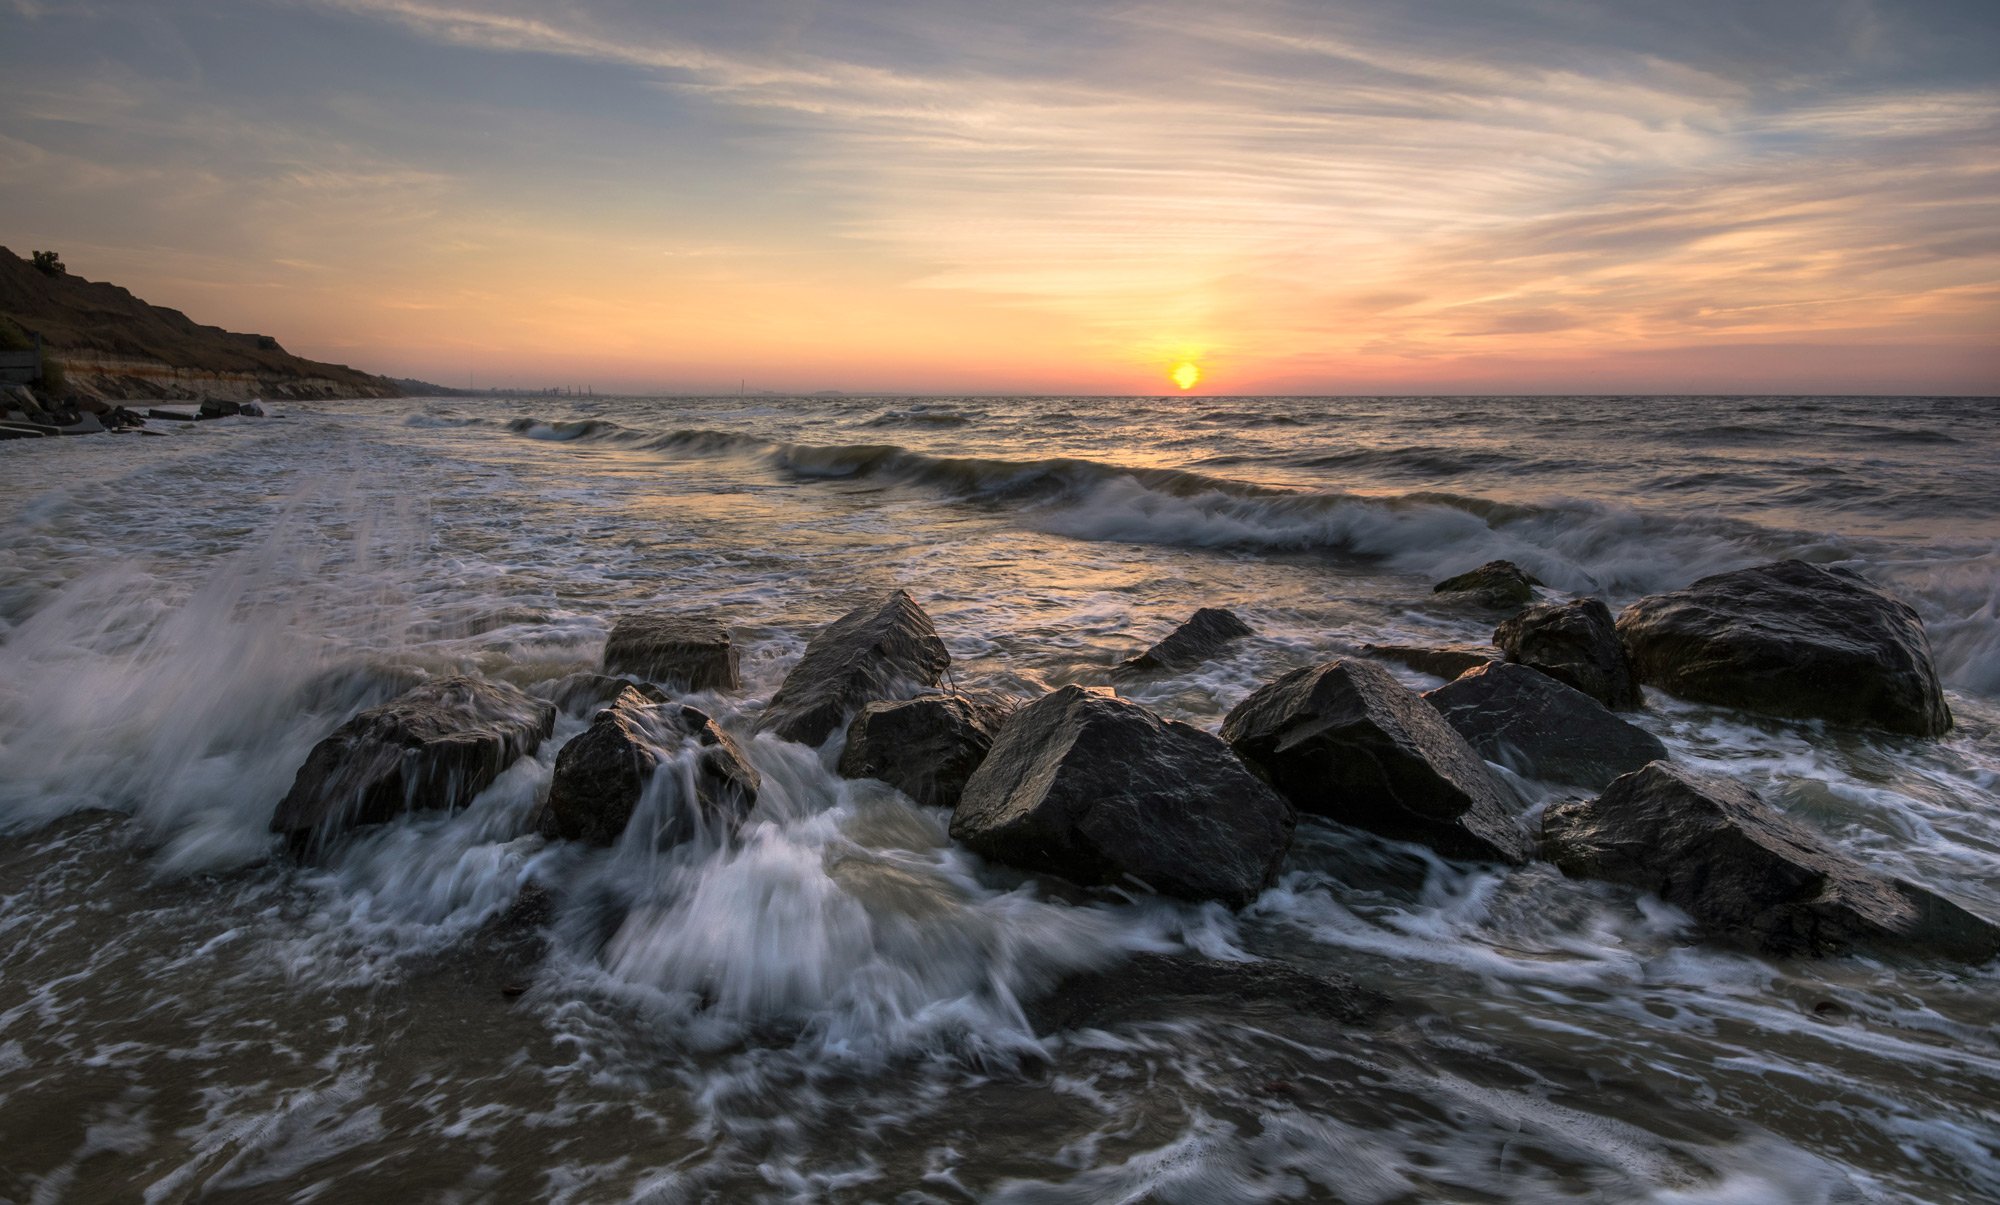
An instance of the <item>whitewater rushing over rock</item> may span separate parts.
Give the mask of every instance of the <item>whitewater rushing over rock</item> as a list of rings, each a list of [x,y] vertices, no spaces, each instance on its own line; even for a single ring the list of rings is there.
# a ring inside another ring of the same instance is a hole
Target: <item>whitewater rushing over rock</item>
[[[1934,1201],[2000,1198],[2000,968],[1869,944],[1820,958],[1757,952],[1619,875],[1570,877],[1529,850],[1518,865],[1463,859],[1302,814],[1272,883],[1237,909],[971,850],[949,836],[956,793],[1021,705],[1049,695],[1218,733],[1228,712],[1292,670],[1346,660],[1381,670],[1401,705],[1484,658],[1519,589],[1469,601],[1432,586],[1504,559],[1542,604],[1598,597],[1608,609],[1785,558],[1855,572],[1920,620],[1954,725],[1933,739],[1684,699],[1650,684],[1635,709],[1592,719],[1688,775],[1731,783],[1837,854],[1991,920],[2000,914],[2000,425],[1979,399],[496,398],[297,404],[275,420],[178,424],[169,438],[0,444],[0,1200],[1408,1200],[1465,1199]],[[300,862],[270,820],[317,746],[361,715],[458,680],[487,684],[543,736],[481,761],[467,798],[371,811]],[[791,741],[774,703],[816,636],[902,589],[927,618],[916,666],[885,692],[840,693]],[[1510,736],[1506,703],[1469,688],[1485,770],[1525,834],[1587,810],[1597,750]],[[632,679],[650,686],[571,756],[590,839],[544,822],[559,761]],[[1225,637],[1136,673],[1120,664],[1205,607],[1234,613]],[[1537,678],[1514,693],[1560,715]]]

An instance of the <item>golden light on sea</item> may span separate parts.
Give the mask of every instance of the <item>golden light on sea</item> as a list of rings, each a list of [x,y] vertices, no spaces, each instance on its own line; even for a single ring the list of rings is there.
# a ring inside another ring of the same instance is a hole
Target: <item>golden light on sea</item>
[[[1185,390],[1191,389],[1201,378],[1200,368],[1192,362],[1184,361],[1175,366],[1170,373],[1172,379],[1180,389]]]

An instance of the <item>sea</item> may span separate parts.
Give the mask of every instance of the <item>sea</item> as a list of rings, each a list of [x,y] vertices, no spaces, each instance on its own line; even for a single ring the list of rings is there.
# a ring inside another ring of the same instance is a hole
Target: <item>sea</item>
[[[1068,683],[1098,685],[1204,730],[1276,675],[1378,644],[1486,641],[1496,618],[1433,596],[1433,582],[1499,557],[1516,561],[1558,597],[1598,595],[1614,608],[1713,573],[1789,557],[1850,568],[1911,603],[1924,620],[1957,727],[1933,741],[1772,719],[1648,692],[1636,719],[1685,764],[1730,776],[1869,864],[2000,919],[2000,410],[1993,398],[1715,397],[462,397],[269,404],[274,416],[149,426],[164,433],[0,443],[0,1199],[16,1202],[1500,1202],[1950,1202],[2000,1199],[2000,970],[1883,953],[1778,961],[1702,941],[1683,912],[1627,888],[1468,862],[1306,818],[1276,884],[1242,910],[1069,885],[982,862],[947,837],[948,814],[833,771],[843,737],[815,750],[752,734],[757,716],[818,627],[884,589],[909,589],[950,647],[954,685],[1029,697]],[[320,866],[290,861],[267,824],[308,750],[347,718],[421,677],[465,671],[528,686],[595,667],[619,616],[663,609],[723,616],[742,651],[743,689],[689,697],[739,737],[765,786],[741,833],[692,857],[547,843],[528,829],[576,715],[459,813],[422,812],[364,832]],[[1059,981],[1165,953],[1351,980],[1390,1002],[1372,1025],[1225,993],[1119,994],[1077,1025],[1044,1024],[1035,1004]],[[1257,633],[1202,668],[1133,680],[1112,672],[1203,605],[1233,608]],[[528,886],[553,899],[535,958],[495,936]],[[1533,809],[1578,792],[1508,776]]]

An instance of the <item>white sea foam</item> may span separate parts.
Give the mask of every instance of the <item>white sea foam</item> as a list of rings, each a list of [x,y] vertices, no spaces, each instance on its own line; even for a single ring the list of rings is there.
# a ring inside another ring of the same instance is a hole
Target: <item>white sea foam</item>
[[[831,772],[839,741],[816,752],[748,733],[812,630],[866,589],[910,585],[945,630],[960,685],[1019,689],[1090,680],[1202,603],[1238,605],[1259,633],[1200,671],[1127,684],[1145,704],[1206,727],[1262,680],[1368,641],[1483,638],[1491,621],[1432,605],[1429,580],[1502,555],[1553,588],[1622,598],[1779,555],[1842,561],[1911,599],[1925,617],[1962,721],[1946,742],[1889,741],[1651,698],[1639,718],[1682,759],[1735,777],[1880,866],[1991,908],[2000,848],[2000,758],[1992,749],[1997,570],[1990,536],[1848,525],[1840,490],[1793,488],[1785,462],[1702,466],[1723,432],[1643,489],[1576,490],[1598,450],[1461,448],[1390,407],[1235,401],[1194,435],[1169,404],[990,402],[934,410],[853,399],[814,407],[680,399],[523,414],[510,403],[455,399],[419,416],[385,403],[332,405],[284,424],[226,423],[167,440],[0,449],[16,473],[0,495],[0,784],[0,979],[18,994],[0,1013],[0,1107],[63,1107],[64,1068],[129,1084],[146,1105],[91,1120],[94,1148],[54,1151],[33,1172],[53,1191],[116,1159],[159,1201],[214,1190],[310,1196],[421,1165],[465,1195],[599,1198],[931,1193],[1005,1200],[1394,1198],[1467,1192],[1671,1201],[1992,1196],[1995,968],[1847,959],[1795,966],[1702,946],[1688,917],[1658,901],[1534,868],[1470,867],[1308,820],[1280,883],[1244,911],[1051,887],[978,862],[948,841],[943,814]],[[655,836],[688,805],[690,764],[671,758],[616,846],[591,850],[529,833],[574,716],[459,813],[419,812],[355,835],[317,868],[272,861],[269,813],[313,741],[418,676],[463,669],[527,683],[594,666],[615,615],[653,609],[720,612],[739,634],[746,688],[695,700],[742,740],[765,785],[745,823],[663,851]],[[1035,1030],[1032,1002],[1064,974],[1166,951],[1355,976],[1393,1001],[1382,1026],[1350,1027],[1223,998],[1059,1035]],[[555,892],[549,954],[497,1000],[490,925],[531,883]],[[132,825],[29,829],[87,805],[130,812]],[[1719,506],[1713,489],[1789,491],[1788,511]],[[91,498],[175,498],[130,511],[110,541]],[[1975,458],[1979,445],[1928,441],[1922,458]]]

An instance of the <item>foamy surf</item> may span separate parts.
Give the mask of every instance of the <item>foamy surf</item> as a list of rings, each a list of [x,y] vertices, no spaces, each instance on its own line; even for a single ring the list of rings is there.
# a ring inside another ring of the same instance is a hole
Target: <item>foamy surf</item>
[[[1737,776],[1852,851],[1990,912],[2000,910],[1993,499],[1971,493],[1952,524],[1905,531],[1897,510],[1992,448],[1851,432],[1878,464],[1880,515],[1800,495],[1768,433],[1712,431],[1697,404],[1578,408],[1548,436],[1575,444],[1509,460],[1481,450],[1522,418],[1497,402],[1489,429],[1465,399],[1387,403],[1274,399],[1200,403],[1166,448],[1137,431],[1187,402],[601,400],[561,411],[542,400],[323,405],[265,429],[247,425],[102,448],[6,448],[0,690],[0,1116],[59,1119],[19,1145],[19,1195],[57,1199],[342,1196],[393,1181],[444,1197],[570,1200],[922,1195],[1007,1200],[1557,1197],[1614,1200],[1968,1200],[1995,1195],[1996,970],[1866,957],[1784,964],[1703,945],[1674,908],[1538,865],[1501,870],[1309,821],[1275,886],[1245,910],[1079,891],[982,863],[947,839],[943,814],[831,770],[839,745],[812,752],[750,732],[811,631],[857,596],[893,584],[918,592],[951,648],[958,686],[1022,692],[1097,682],[1201,603],[1235,606],[1258,633],[1201,669],[1127,685],[1133,698],[1202,727],[1283,670],[1376,643],[1484,638],[1492,622],[1431,598],[1431,579],[1502,555],[1562,591],[1631,596],[1785,554],[1855,566],[1919,605],[1949,681],[1958,730],[1934,744],[1777,722],[1654,696],[1638,719],[1684,761]],[[529,824],[578,713],[458,813],[417,813],[359,835],[323,867],[291,865],[266,825],[312,742],[416,678],[468,671],[528,686],[596,665],[615,617],[650,608],[722,611],[742,644],[744,689],[689,697],[739,737],[766,786],[742,828],[661,853],[640,825],[605,850],[542,839]],[[1393,1004],[1375,1026],[1216,997],[1119,998],[1057,1026],[1037,1009],[1052,982],[1171,952],[1355,979]],[[509,912],[530,887],[552,892],[545,951],[524,965]],[[1619,460],[1637,422],[1664,453],[1593,494],[1567,474]],[[107,546],[95,497],[169,499],[127,511]],[[1944,431],[1936,407],[1915,405],[1887,428]],[[1560,793],[1519,781],[1536,805]]]

